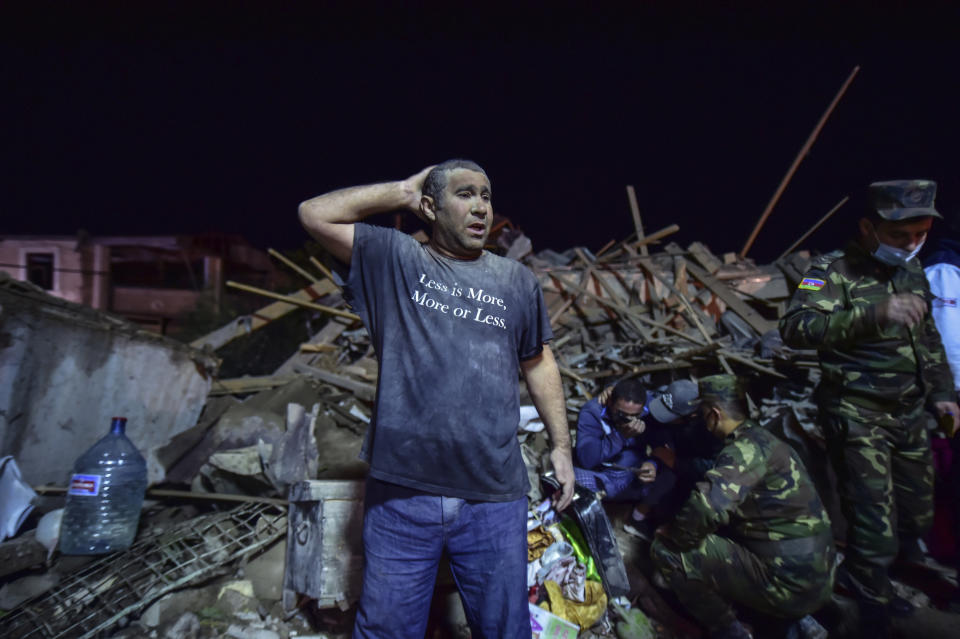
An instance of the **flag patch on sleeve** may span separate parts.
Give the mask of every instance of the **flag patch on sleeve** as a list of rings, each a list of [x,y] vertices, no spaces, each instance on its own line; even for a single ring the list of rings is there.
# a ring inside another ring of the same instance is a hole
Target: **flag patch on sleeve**
[[[825,280],[814,278],[804,278],[801,282],[798,287],[799,289],[812,290],[814,291],[819,290],[825,285]]]

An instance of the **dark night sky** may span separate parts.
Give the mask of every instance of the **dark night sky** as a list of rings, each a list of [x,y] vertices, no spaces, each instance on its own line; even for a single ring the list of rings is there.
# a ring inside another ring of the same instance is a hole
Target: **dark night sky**
[[[140,4],[124,11],[86,3],[33,3],[19,9],[0,8],[0,233],[180,233],[235,230],[260,246],[296,247],[306,239],[294,215],[300,200],[336,187],[405,177],[425,165],[453,156],[471,157],[486,167],[493,181],[495,208],[530,234],[536,248],[598,247],[633,230],[623,185],[635,184],[647,232],[678,222],[678,242],[705,241],[716,253],[739,249],[815,123],[855,64],[863,67],[763,230],[750,256],[769,261],[845,195],[859,196],[870,180],[929,176],[941,184],[940,211],[958,214],[960,183],[955,158],[960,149],[958,9],[931,5],[907,13],[848,3],[844,14],[823,13],[807,2],[803,13],[755,8],[763,5],[648,3],[641,12],[621,5],[538,3],[511,9],[495,4],[464,4],[454,16],[428,4],[372,5],[258,3]],[[808,246],[827,250],[839,244],[851,221],[837,220],[812,238]]]

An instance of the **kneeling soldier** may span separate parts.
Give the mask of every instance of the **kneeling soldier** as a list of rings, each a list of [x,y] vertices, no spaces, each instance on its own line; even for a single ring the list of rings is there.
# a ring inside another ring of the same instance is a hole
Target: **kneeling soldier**
[[[707,430],[725,442],[712,469],[708,471],[670,525],[660,529],[651,550],[654,563],[688,611],[709,631],[711,637],[752,637],[748,630],[737,620],[731,603],[783,620],[798,619],[818,609],[832,594],[834,571],[834,550],[829,519],[809,475],[788,445],[747,417],[744,393],[735,376],[717,375],[699,380],[701,410]]]

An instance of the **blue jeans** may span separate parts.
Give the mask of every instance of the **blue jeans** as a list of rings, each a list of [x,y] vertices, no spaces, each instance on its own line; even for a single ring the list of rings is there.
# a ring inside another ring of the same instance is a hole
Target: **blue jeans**
[[[526,528],[527,498],[506,502],[480,502],[439,496],[368,478],[366,486],[363,537],[365,556],[364,582],[353,635],[357,639],[407,638],[422,639],[425,633],[439,562],[443,553],[447,553],[454,580],[459,590],[474,639],[527,639],[531,638],[526,581],[527,553]]]

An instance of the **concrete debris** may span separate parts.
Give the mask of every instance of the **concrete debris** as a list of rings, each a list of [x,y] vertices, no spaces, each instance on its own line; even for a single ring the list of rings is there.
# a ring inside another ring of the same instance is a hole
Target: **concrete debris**
[[[185,612],[164,634],[164,639],[196,639],[199,635],[201,627],[200,619],[196,615],[191,612]]]
[[[131,418],[130,436],[150,462],[150,483],[183,489],[204,500],[184,507],[184,491],[158,490],[147,499],[137,543],[129,550],[69,569],[61,556],[43,576],[23,573],[41,571],[47,551],[28,533],[0,545],[0,577],[14,575],[0,590],[0,635],[14,637],[92,636],[105,631],[128,637],[233,637],[237,639],[339,638],[349,636],[361,579],[360,524],[366,463],[358,458],[373,412],[378,366],[366,330],[348,313],[338,276],[310,259],[323,272],[301,289],[186,345],[141,332],[119,320],[40,295],[26,285],[0,283],[0,338],[11,334],[15,346],[0,349],[0,449],[15,456],[29,483],[65,483],[75,456],[103,434],[108,417],[118,412]],[[810,259],[805,253],[792,253],[767,266],[730,254],[716,255],[701,242],[653,248],[675,227],[610,244],[595,253],[582,247],[534,252],[531,240],[509,224],[496,238],[497,250],[528,265],[540,280],[555,336],[551,346],[561,370],[571,427],[582,405],[619,378],[638,376],[654,388],[678,379],[731,371],[747,380],[756,416],[795,447],[816,480],[841,539],[843,526],[811,394],[819,376],[815,352],[785,348],[774,326]],[[305,306],[316,332],[269,375],[217,379],[215,350]],[[643,544],[622,531],[630,509],[607,508],[630,581],[628,600],[652,618],[659,637],[695,637],[701,632],[657,590]],[[550,468],[547,437],[521,381],[522,416],[517,431],[535,505],[542,501],[540,477]],[[451,578],[442,569],[428,632],[436,636],[470,636]],[[838,615],[830,631],[849,632],[849,601],[839,597],[825,615]],[[607,614],[578,636],[612,638],[615,618]],[[226,500],[275,500],[223,511]],[[907,593],[919,605],[929,605],[919,590]],[[57,507],[47,502],[28,522]]]
[[[191,611],[204,609],[214,605],[215,599],[211,595],[210,589],[185,589],[169,593],[160,598],[146,608],[139,618],[139,623],[143,626],[150,629],[170,626],[175,627],[182,623],[183,616],[188,613],[196,619]]]
[[[52,572],[48,572],[40,575],[29,575],[7,583],[0,587],[0,610],[12,610],[24,602],[40,594],[49,590],[57,584],[60,578],[59,574]]]
[[[0,635],[14,639],[25,637],[75,637],[85,639],[112,628],[128,616],[140,614],[144,608],[166,593],[213,576],[231,562],[264,549],[278,540],[286,531],[286,519],[274,506],[263,504],[247,504],[230,511],[195,518],[173,528],[141,538],[128,550],[96,560],[65,578],[50,592],[0,619]]]
[[[282,600],[284,578],[285,558],[287,550],[287,539],[282,539],[265,552],[250,560],[242,569],[243,576],[251,582],[254,596],[262,603],[272,603]]]
[[[138,328],[133,324],[82,305],[55,298],[26,283],[5,279],[0,283],[0,450],[16,459],[27,484],[65,484],[76,457],[107,433],[112,415],[128,417],[127,435],[147,460],[150,483],[164,481],[165,471],[156,454],[172,437],[192,427],[197,422],[220,361],[211,354]]]

